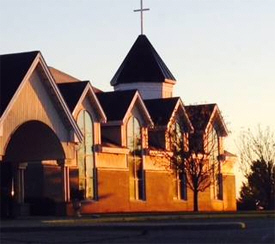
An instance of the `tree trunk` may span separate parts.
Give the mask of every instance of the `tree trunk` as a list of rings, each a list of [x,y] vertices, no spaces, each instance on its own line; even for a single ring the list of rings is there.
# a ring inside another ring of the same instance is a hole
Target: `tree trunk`
[[[198,212],[199,211],[198,204],[198,193],[200,193],[196,190],[194,190],[193,195],[194,193],[193,197],[193,201],[194,205],[193,206],[193,210],[194,212]]]

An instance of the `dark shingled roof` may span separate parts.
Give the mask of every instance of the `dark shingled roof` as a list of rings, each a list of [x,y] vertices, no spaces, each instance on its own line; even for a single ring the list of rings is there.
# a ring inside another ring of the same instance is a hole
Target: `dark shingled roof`
[[[136,90],[128,90],[126,91],[118,91],[110,92],[96,93],[96,95],[107,117],[107,121],[122,121],[129,107],[136,92]]]
[[[82,81],[64,72],[53,67],[48,67],[55,81],[55,83],[59,84],[75,82],[80,82]],[[99,92],[103,92],[101,90],[97,88],[92,86],[93,90],[95,93]]]
[[[145,35],[139,35],[137,39],[132,47],[121,65],[111,81],[111,85],[114,86],[123,83],[146,82],[164,82],[165,79],[176,80],[161,58]]]
[[[216,105],[217,104],[203,104],[201,105],[197,105],[185,106],[186,111],[193,126],[195,131],[204,131],[206,128],[209,122],[211,116],[213,112]]]
[[[155,125],[167,125],[171,117],[177,103],[179,99],[179,97],[174,97],[172,98],[166,98],[156,99],[144,100],[144,102]]]
[[[76,81],[78,82],[73,82],[67,83],[57,84],[59,89],[69,108],[72,113],[83,92],[89,81]]]
[[[11,54],[0,55],[0,117],[3,114],[12,98],[17,90],[23,79],[30,67],[36,56],[38,55],[39,51],[28,52]]]

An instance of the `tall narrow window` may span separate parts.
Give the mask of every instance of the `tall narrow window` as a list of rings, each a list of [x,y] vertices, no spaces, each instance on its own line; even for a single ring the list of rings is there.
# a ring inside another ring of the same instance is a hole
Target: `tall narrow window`
[[[95,175],[96,173],[94,165],[93,144],[93,123],[91,117],[87,111],[83,110],[78,116],[77,121],[79,127],[84,137],[82,142],[77,153],[77,157],[79,172],[79,190],[84,190],[84,197],[87,199],[95,199]]]
[[[210,162],[212,166],[212,175],[213,189],[213,193],[214,199],[222,200],[223,198],[223,189],[222,184],[223,184],[222,180],[221,167],[219,159],[219,139],[217,131],[214,129],[210,132],[208,143],[209,143],[210,157]]]
[[[168,139],[170,143],[170,150],[173,151],[174,154],[179,155],[184,151],[184,139],[182,130],[180,125],[178,122],[174,122],[176,123],[173,123],[168,131],[168,134],[167,134],[169,138]]]
[[[223,176],[221,172],[220,174],[220,170],[218,174],[216,174],[216,186],[217,190],[216,193],[216,198],[219,200],[223,200]]]
[[[186,177],[185,173],[180,171],[181,170],[174,170],[174,199],[183,200],[187,200],[187,190]]]
[[[187,200],[187,191],[186,176],[184,170],[185,166],[184,163],[183,151],[184,153],[184,139],[182,129],[179,123],[177,121],[172,128],[171,138],[170,139],[172,143],[171,148],[172,151],[174,155],[172,168],[174,168],[173,172],[174,174],[174,199],[183,200]]]
[[[142,142],[141,129],[140,125],[138,121],[135,117],[131,117],[128,122],[127,127],[127,145],[130,151],[128,157],[129,172],[130,182],[130,197],[131,199],[140,200],[144,200],[145,198],[145,183],[144,185],[145,178],[144,171],[142,165],[142,154],[141,156]]]

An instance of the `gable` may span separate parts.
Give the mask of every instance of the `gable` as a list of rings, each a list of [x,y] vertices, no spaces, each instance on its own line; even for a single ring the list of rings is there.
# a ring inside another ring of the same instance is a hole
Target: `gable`
[[[159,99],[145,100],[145,103],[151,116],[155,126],[149,130],[149,144],[151,149],[160,149],[162,150],[166,148],[166,134],[167,130],[174,122],[179,120],[181,125],[184,132],[191,132],[193,129],[191,122],[190,122],[181,99],[178,96],[173,98]]]
[[[52,77],[40,52],[32,52],[31,56],[35,58],[30,62],[31,59],[19,59],[19,64],[13,64],[12,67],[23,66],[26,73],[21,81],[18,79],[22,77],[22,72],[11,77],[17,77],[16,82],[17,86],[6,108],[1,117],[1,128],[5,122],[6,123],[7,119],[13,119],[13,126],[17,123],[22,123],[29,119],[35,120],[38,119],[40,112],[48,108],[49,103],[52,103],[54,107],[53,111],[58,111],[57,115],[61,120],[63,124],[66,124],[67,130],[72,132],[70,136],[70,140],[81,140],[82,135],[66,105]],[[17,113],[11,112],[11,109],[14,109],[15,105],[18,101],[19,97],[21,98],[20,106],[21,106]],[[39,104],[39,100],[43,107],[36,111],[31,105]],[[9,83],[9,77],[5,75],[5,79],[0,82],[2,83]],[[26,93],[24,92],[27,86],[31,88]],[[51,115],[51,110],[47,110],[47,116]],[[11,54],[11,56],[21,56],[21,54]],[[17,59],[13,59],[13,62],[17,63]],[[7,74],[7,71],[2,70],[4,74]],[[44,122],[45,117],[40,121]],[[32,96],[27,93],[33,94],[36,94]],[[13,71],[17,73],[17,70]],[[35,100],[37,96],[38,100]],[[73,136],[77,136],[74,139]]]
[[[61,142],[65,142],[72,141],[71,134],[72,136],[72,128],[64,118],[51,94],[44,83],[40,72],[36,69],[32,73],[28,79],[21,88],[2,122],[3,129],[3,133],[2,138],[3,148],[7,143],[11,135],[18,127],[26,122],[31,121],[39,121],[49,126],[55,133]]]
[[[205,131],[206,128],[210,120],[212,114],[216,105],[217,104],[204,104],[200,105],[195,105],[185,106],[185,108],[187,112],[195,131]]]
[[[135,90],[131,90],[129,91],[120,91],[110,92],[98,93],[96,94],[99,101],[106,115],[107,119],[108,123],[109,122],[119,121],[122,122],[131,103],[136,92]]]
[[[170,121],[171,117],[179,98],[171,98],[167,99],[156,99],[144,100],[144,102],[151,116],[153,121],[156,126],[167,126],[168,122]]]
[[[224,122],[220,112],[218,108],[217,104],[200,104],[202,105],[197,105],[185,106],[188,115],[196,133],[205,133],[207,129],[211,126],[215,128],[221,136],[227,136],[228,134],[227,129]]]
[[[174,97],[172,98],[158,99],[144,100],[144,102],[150,114],[155,125],[155,126],[159,127],[160,126],[167,127],[169,123],[173,120],[175,116],[177,116],[182,120],[185,131],[192,131],[193,129],[192,125],[189,119],[182,102],[180,98],[178,97]]]
[[[219,109],[217,105],[216,105],[212,115],[209,122],[208,126],[206,129],[207,131],[208,127],[213,127],[214,127],[218,134],[218,135],[223,137],[228,136],[228,131],[226,125]]]
[[[144,102],[138,92],[137,91],[132,101],[124,118],[123,121],[124,124],[128,121],[129,117],[133,116],[137,118],[143,127],[151,127],[153,126],[153,122],[149,113],[144,103]]]
[[[105,114],[94,92],[93,88],[90,83],[90,82],[86,81],[88,82],[80,82],[83,83],[87,83],[82,91],[82,92],[77,95],[78,99],[74,100],[77,101],[72,111],[74,118],[76,118],[79,111],[84,109],[88,111],[92,117],[93,121],[98,123],[102,122],[106,122],[107,119]],[[75,91],[75,89],[72,90]]]

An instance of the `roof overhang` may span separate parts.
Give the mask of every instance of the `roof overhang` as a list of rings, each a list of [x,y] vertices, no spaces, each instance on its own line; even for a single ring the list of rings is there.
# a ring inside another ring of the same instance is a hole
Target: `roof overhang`
[[[165,79],[164,82],[170,84],[175,85],[176,83],[176,81],[174,80],[169,79]]]

